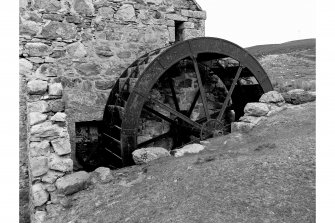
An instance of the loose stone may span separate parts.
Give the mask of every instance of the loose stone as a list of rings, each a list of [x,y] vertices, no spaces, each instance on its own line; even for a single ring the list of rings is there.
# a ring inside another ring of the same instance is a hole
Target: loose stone
[[[205,147],[203,145],[199,144],[189,144],[191,145],[187,145],[180,149],[174,150],[174,156],[176,157],[180,157],[185,155],[186,154],[196,154],[205,149]]]
[[[170,156],[170,153],[165,149],[161,147],[147,147],[149,148],[144,148],[136,150],[132,153],[132,156],[135,163],[139,165],[143,164],[148,163],[159,158],[166,157]]]
[[[72,194],[87,188],[89,185],[89,180],[90,174],[84,171],[81,171],[74,173],[63,177],[58,179],[55,184],[59,193],[62,193],[66,195]]]
[[[260,99],[259,100],[260,102],[267,103],[280,103],[285,101],[283,97],[279,92],[275,91],[270,91],[262,95]]]
[[[254,116],[258,117],[261,116],[265,116],[269,111],[269,110],[268,106],[264,103],[249,103],[245,106],[244,111],[245,115],[248,116]]]

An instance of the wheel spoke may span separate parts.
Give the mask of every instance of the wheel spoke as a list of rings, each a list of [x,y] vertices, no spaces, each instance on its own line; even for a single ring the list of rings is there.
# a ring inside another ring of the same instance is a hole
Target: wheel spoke
[[[166,105],[155,99],[149,97],[148,100],[153,103],[154,103],[163,109],[171,113],[179,118],[184,121],[197,128],[201,129],[202,126],[196,122],[192,121],[190,118],[179,112],[178,112],[170,107]],[[132,91],[135,93],[141,96],[142,97],[147,98],[146,96],[141,93],[137,91]]]
[[[220,113],[217,118],[217,120],[221,120],[226,109],[229,101],[230,101],[232,94],[233,91],[239,78],[243,68],[242,66],[239,66],[238,70],[236,74],[232,84],[230,88],[227,96],[226,97],[222,107]]]
[[[206,96],[206,95],[201,78],[200,72],[199,71],[198,64],[195,57],[192,57],[192,59],[194,66],[197,77],[199,87],[203,104],[205,112],[205,114],[208,121],[210,118],[210,116],[207,103]]]
[[[144,105],[143,108],[149,112],[150,112],[162,119],[172,124],[173,124],[177,123],[173,120],[163,115],[155,110],[151,108],[146,105]]]
[[[188,112],[187,111],[187,116],[190,117],[192,113],[198,99],[200,95],[200,90],[198,90],[192,103]]]
[[[172,94],[174,103],[175,105],[176,111],[180,112],[180,108],[178,103],[178,99],[177,99],[175,90],[173,84],[172,79],[170,78],[168,78],[169,85],[171,89]]]
[[[170,135],[172,133],[168,132],[166,133],[165,133],[156,137],[153,138],[144,142],[140,143],[137,147],[138,148],[140,148],[147,145],[157,141],[166,137]]]
[[[123,159],[119,156],[110,150],[106,148],[104,149],[112,155],[119,159],[119,160],[123,161]]]

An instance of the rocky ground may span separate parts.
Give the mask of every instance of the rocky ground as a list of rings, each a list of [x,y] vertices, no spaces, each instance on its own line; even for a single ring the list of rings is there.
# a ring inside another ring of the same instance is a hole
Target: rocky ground
[[[248,48],[246,49],[255,56],[267,73],[275,90],[281,92],[285,92],[289,90],[298,88],[315,91],[316,87],[316,69],[315,71],[316,63],[316,43],[315,39],[308,39],[304,40],[293,41],[281,44],[275,44],[256,46]]]
[[[74,223],[95,222],[230,222],[315,222],[315,101],[301,105],[294,105],[268,118],[247,134],[234,133],[223,137],[211,139],[205,150],[196,155],[187,155],[177,158],[169,157],[156,160],[147,164],[122,169],[115,171],[103,171],[91,174],[91,185],[87,189],[60,199],[61,206],[50,206],[49,213],[57,213],[46,222],[70,222]]]

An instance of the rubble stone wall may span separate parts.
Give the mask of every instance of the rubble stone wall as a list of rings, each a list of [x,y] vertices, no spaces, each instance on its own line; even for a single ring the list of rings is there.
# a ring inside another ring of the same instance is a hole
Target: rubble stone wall
[[[20,38],[19,46],[20,68],[20,78],[24,91],[20,92],[20,127],[21,131],[20,144],[20,161],[22,172],[25,168],[29,170],[29,175],[31,202],[31,210],[42,218],[48,205],[52,204],[52,197],[57,193],[56,180],[73,171],[73,154],[75,143],[75,122],[101,120],[108,95],[116,80],[125,68],[133,62],[136,58],[149,51],[175,42],[175,38],[183,40],[204,35],[206,14],[194,1],[187,0],[20,0],[20,22],[19,26]]]

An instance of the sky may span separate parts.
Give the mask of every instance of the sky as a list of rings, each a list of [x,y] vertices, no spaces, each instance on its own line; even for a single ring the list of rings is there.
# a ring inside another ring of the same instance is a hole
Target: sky
[[[316,38],[316,4],[315,0],[196,0],[203,10],[207,11],[206,30],[206,36],[219,37],[235,43],[243,47],[265,44],[281,43],[294,40],[312,38]]]

